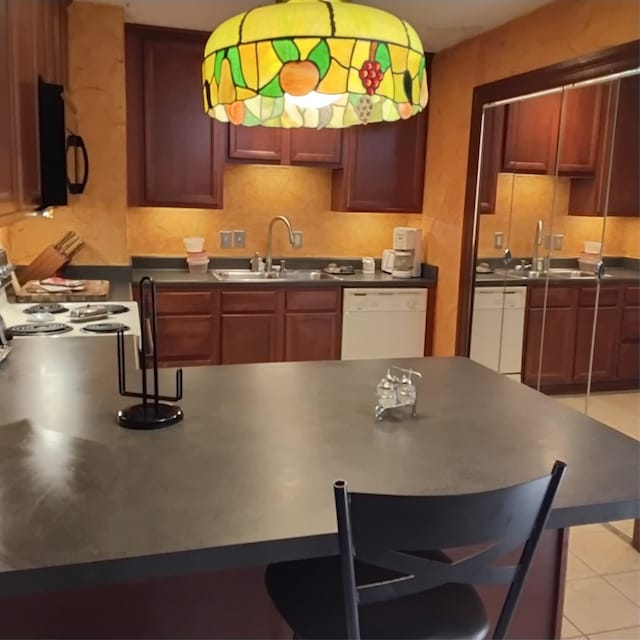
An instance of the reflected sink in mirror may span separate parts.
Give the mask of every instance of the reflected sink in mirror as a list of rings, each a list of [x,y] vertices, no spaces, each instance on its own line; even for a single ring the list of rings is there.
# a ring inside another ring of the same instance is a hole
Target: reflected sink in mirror
[[[343,280],[340,277],[317,270],[287,270],[284,272],[254,272],[248,269],[211,270],[212,275],[217,279],[221,281],[234,282],[259,282],[267,284],[276,281],[304,281],[327,280]]]

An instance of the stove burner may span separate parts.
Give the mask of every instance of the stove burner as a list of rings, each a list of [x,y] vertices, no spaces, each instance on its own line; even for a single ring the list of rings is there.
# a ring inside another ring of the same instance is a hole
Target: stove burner
[[[106,304],[100,306],[104,306],[109,314],[118,314],[127,312],[129,310],[126,306],[119,304]]]
[[[28,324],[16,325],[8,328],[8,330],[11,334],[14,337],[46,335],[53,335],[65,333],[73,330],[71,327],[63,323],[53,322],[52,323],[36,324]]]
[[[94,333],[105,333],[107,334],[116,333],[119,331],[126,331],[130,329],[130,327],[122,323],[114,322],[102,322],[100,323],[94,323],[86,326],[81,329],[84,331]]]
[[[24,314],[43,313],[50,313],[55,314],[65,312],[69,310],[62,305],[58,303],[42,303],[34,305],[23,310]]]

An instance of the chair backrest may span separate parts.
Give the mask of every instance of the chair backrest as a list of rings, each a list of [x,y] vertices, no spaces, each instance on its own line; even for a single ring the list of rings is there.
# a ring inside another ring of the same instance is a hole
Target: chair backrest
[[[345,481],[337,481],[334,486],[348,635],[349,638],[359,638],[358,605],[385,601],[425,591],[447,583],[486,584],[511,584],[494,631],[494,638],[504,638],[537,544],[548,519],[555,495],[566,467],[564,462],[556,461],[550,474],[527,482],[487,492],[455,495],[423,496],[382,495],[350,492]],[[354,559],[387,570],[392,577],[376,583],[356,585]],[[424,551],[437,551],[482,544],[481,550],[472,550],[465,558],[455,561],[425,556]],[[517,564],[494,564],[510,551],[523,545]]]

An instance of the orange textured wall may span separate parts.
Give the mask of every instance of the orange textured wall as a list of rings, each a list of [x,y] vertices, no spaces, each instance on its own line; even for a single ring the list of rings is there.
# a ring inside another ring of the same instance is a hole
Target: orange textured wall
[[[429,261],[440,266],[434,344],[435,355],[450,355],[455,350],[461,241],[472,95],[473,88],[478,85],[640,38],[640,3],[634,0],[557,0],[534,12],[441,53],[434,58],[431,82],[430,114],[423,227],[428,234]]]
[[[553,255],[559,257],[575,257],[583,251],[583,240],[603,241],[603,253],[610,256],[637,256],[638,243],[636,239],[640,237],[640,218],[609,217],[604,225],[604,217],[568,215],[570,179],[550,176],[501,173],[498,178],[495,213],[480,216],[480,225],[478,241],[478,257],[497,257],[502,255],[504,249],[495,249],[494,236],[496,232],[504,232],[505,246],[509,246],[514,256],[531,256],[535,225],[538,219],[542,219],[545,226],[545,233],[564,234],[562,250],[553,251]]]
[[[224,255],[248,256],[258,249],[264,256],[266,250],[268,222],[276,215],[287,215],[295,228],[304,231],[304,244],[302,250],[292,250],[288,244],[284,230],[276,227],[274,234],[274,255],[334,256],[338,257],[371,255],[379,257],[383,248],[390,247],[393,226],[421,226],[421,216],[408,214],[348,214],[330,211],[331,170],[312,168],[229,164],[224,169],[224,211],[145,208],[130,209],[128,219],[130,255],[184,255],[182,237],[190,235],[204,236],[210,252],[223,255],[218,248],[218,230],[245,229],[246,248],[225,250]]]

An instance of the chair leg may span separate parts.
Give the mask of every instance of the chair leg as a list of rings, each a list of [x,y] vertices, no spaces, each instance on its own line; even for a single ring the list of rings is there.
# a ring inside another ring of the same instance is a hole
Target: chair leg
[[[632,545],[635,550],[640,553],[640,519],[635,519],[634,524],[632,538]]]

